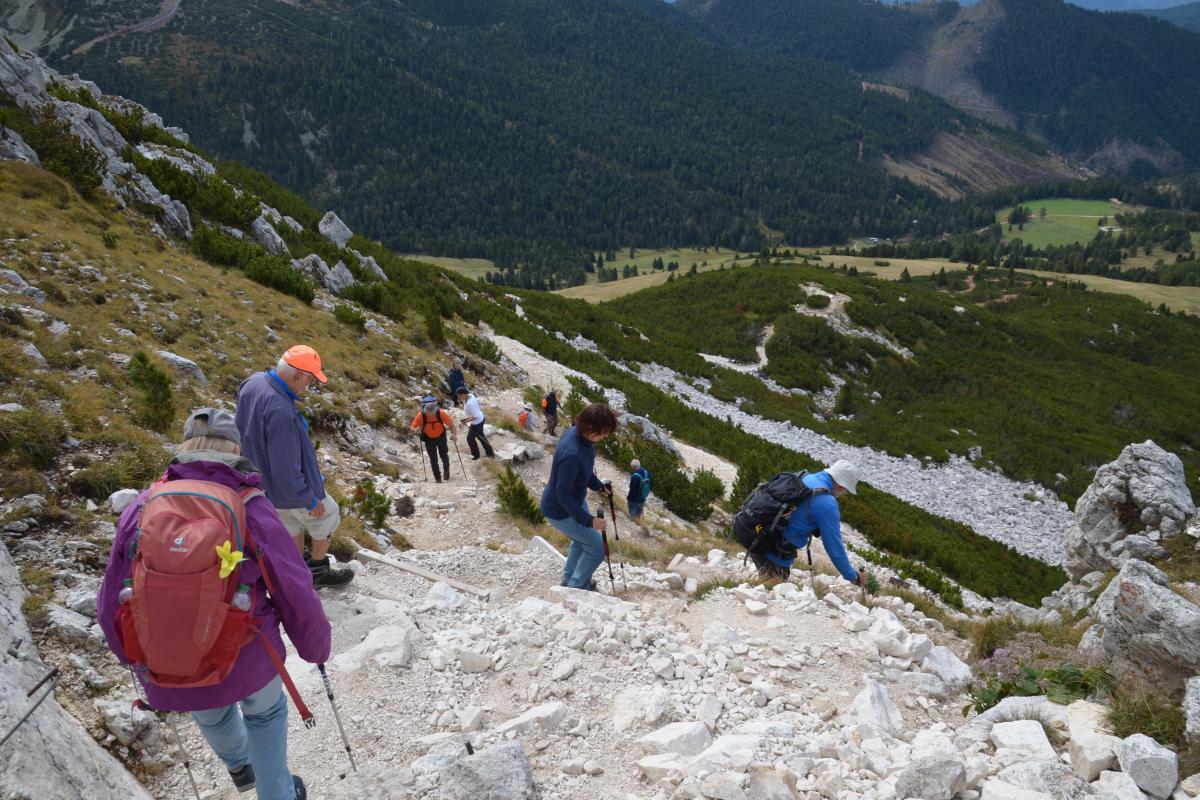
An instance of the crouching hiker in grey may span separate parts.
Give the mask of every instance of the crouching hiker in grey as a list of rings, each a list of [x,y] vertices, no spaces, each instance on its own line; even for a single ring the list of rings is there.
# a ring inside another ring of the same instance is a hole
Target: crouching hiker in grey
[[[840,460],[825,470],[817,473],[780,473],[754,490],[734,518],[733,532],[741,545],[746,548],[761,577],[767,580],[786,580],[800,549],[809,550],[813,536],[820,539],[828,556],[843,578],[857,585],[866,586],[867,575],[854,569],[850,563],[842,538],[838,498],[847,493],[855,494],[860,475],[857,467],[849,461]],[[811,567],[811,551],[807,556]]]
[[[594,590],[596,585],[591,577],[606,555],[605,543],[606,521],[604,515],[593,516],[585,501],[588,488],[611,495],[611,484],[605,485],[594,473],[595,452],[594,445],[614,432],[618,423],[616,415],[607,405],[596,403],[585,408],[575,419],[575,424],[564,432],[557,445],[548,482],[543,492],[540,507],[549,524],[569,538],[571,542],[562,576],[561,586]]]
[[[340,523],[340,510],[334,500],[325,493],[323,477],[319,469],[307,419],[296,405],[299,396],[315,382],[326,383],[319,354],[311,347],[299,344],[285,352],[274,369],[254,374],[243,383],[239,391],[236,415],[237,428],[241,431],[243,452],[262,472],[264,490],[302,554],[305,534],[312,539],[311,557],[308,561],[315,586],[340,586],[353,580],[353,572],[348,569],[331,569],[328,554],[330,539]]]

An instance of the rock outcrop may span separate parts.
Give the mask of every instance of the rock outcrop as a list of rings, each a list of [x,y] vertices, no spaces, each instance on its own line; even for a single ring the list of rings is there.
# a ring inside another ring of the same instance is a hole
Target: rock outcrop
[[[1076,504],[1076,524],[1067,532],[1065,569],[1077,580],[1090,572],[1117,569],[1131,558],[1146,560],[1167,555],[1160,542],[1183,531],[1188,517],[1196,513],[1180,459],[1150,441],[1126,446],[1117,460],[1101,467],[1090,486]]]
[[[619,421],[621,425],[635,428],[640,431],[643,438],[663,448],[677,458],[681,458],[681,454],[669,434],[664,431],[652,422],[648,418],[625,412],[620,414]]]
[[[1120,572],[1100,597],[1095,609],[1100,646],[1110,665],[1109,669],[1118,676],[1135,676],[1164,691],[1181,692],[1185,682],[1200,672],[1200,608],[1171,590],[1166,575],[1154,566],[1138,560],[1130,560],[1125,563]]]
[[[338,216],[335,212],[329,211],[323,216],[318,225],[318,230],[322,236],[339,247],[345,247],[354,234]]]
[[[260,245],[271,255],[282,255],[290,253],[287,245],[270,222],[266,219],[265,215],[261,215],[250,224],[249,233],[251,240]]]
[[[0,126],[0,160],[19,161],[32,164],[40,167],[40,160],[36,153],[16,132]]]
[[[339,293],[356,282],[353,275],[343,262],[339,261],[332,270],[319,255],[314,253],[292,262],[292,267],[304,273],[320,286],[335,294]]]
[[[8,800],[44,800],[49,797],[64,800],[150,800],[150,795],[109,753],[102,749],[73,717],[51,696],[45,700],[4,746],[4,756],[0,761],[0,793]],[[6,548],[0,543],[0,642],[7,644],[20,639],[23,653],[32,655],[31,635],[21,612],[21,605],[26,595],[16,568]],[[24,695],[49,671],[45,664],[0,657],[0,684],[7,688],[0,694],[0,717],[6,729],[26,712],[33,702]]]

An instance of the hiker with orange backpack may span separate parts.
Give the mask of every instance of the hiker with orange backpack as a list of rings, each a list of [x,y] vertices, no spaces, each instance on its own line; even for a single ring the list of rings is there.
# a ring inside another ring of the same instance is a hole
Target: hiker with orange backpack
[[[435,397],[428,395],[421,399],[421,408],[411,424],[412,431],[419,431],[421,441],[424,443],[436,482],[441,484],[443,470],[447,481],[451,479],[450,463],[448,455],[447,434],[457,442],[457,433],[453,426],[453,421],[448,413],[440,408]],[[438,455],[441,460],[441,470],[439,470]]]
[[[193,412],[184,426],[184,440],[162,479],[140,495],[121,515],[97,601],[98,619],[112,651],[138,678],[150,706],[159,711],[190,711],[205,738],[224,763],[238,792],[256,788],[259,800],[306,800],[304,781],[287,767],[287,700],[281,687],[285,685],[307,726],[313,719],[284,669],[285,649],[279,630],[281,622],[302,660],[322,664],[330,655],[331,630],[306,565],[275,510],[261,490],[261,477],[240,452],[240,434],[231,413],[206,407]]]

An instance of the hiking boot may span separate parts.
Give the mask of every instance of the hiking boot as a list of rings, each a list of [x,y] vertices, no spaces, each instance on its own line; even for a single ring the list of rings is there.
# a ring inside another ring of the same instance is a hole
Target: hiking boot
[[[435,476],[435,483],[439,484],[442,483],[442,478],[438,477]]]
[[[343,586],[353,580],[355,574],[349,569],[337,569],[331,568],[328,557],[320,560],[310,560],[308,564],[311,571],[314,588]]]
[[[293,775],[293,780],[295,791],[295,800],[307,800],[307,792],[306,787],[303,781],[299,776]]]
[[[236,770],[229,770],[230,777],[239,793],[245,793],[255,788],[256,781],[254,771],[251,764],[246,764]]]

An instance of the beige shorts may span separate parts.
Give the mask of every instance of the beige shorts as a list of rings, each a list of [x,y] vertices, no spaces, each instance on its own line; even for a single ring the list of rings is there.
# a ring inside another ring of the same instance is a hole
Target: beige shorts
[[[279,517],[290,534],[294,536],[306,533],[314,540],[329,539],[340,523],[340,510],[337,503],[327,494],[324,498],[325,512],[321,517],[313,517],[307,510],[302,508],[288,509],[276,509]]]

